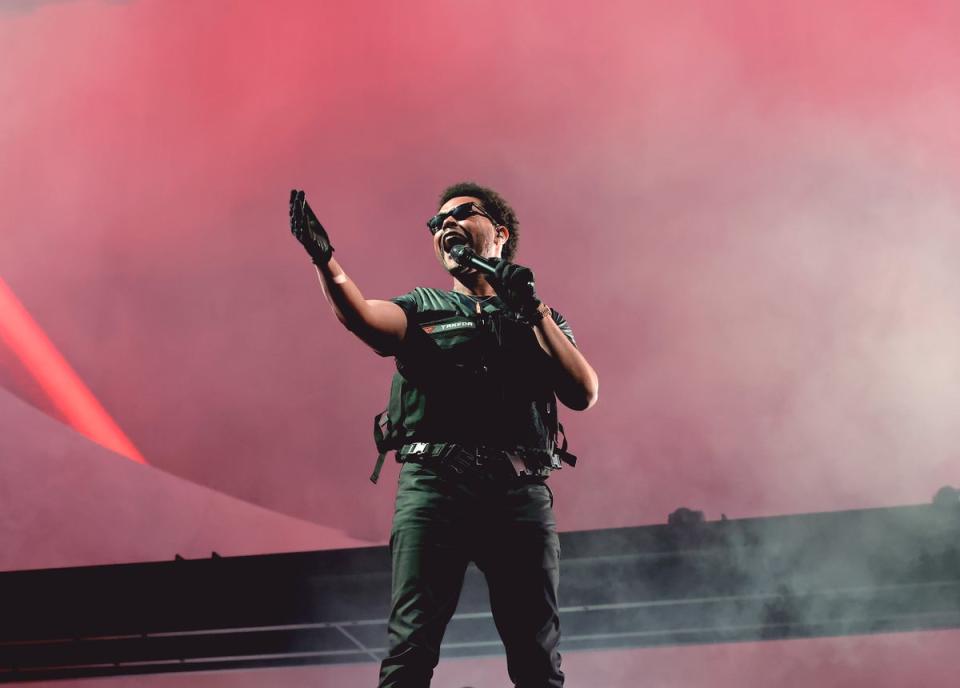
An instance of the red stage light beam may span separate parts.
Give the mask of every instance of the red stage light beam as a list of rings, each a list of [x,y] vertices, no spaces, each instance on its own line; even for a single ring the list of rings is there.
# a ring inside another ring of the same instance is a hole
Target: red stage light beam
[[[95,442],[136,462],[147,464],[145,459],[46,335],[2,278],[0,278],[0,340],[7,345],[37,382],[71,427]]]

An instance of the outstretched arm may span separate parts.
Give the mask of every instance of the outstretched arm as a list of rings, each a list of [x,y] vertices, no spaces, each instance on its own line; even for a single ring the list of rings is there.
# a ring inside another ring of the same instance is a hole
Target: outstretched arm
[[[306,201],[302,190],[292,190],[290,198],[290,228],[295,238],[302,244],[314,262],[324,295],[338,320],[362,341],[381,355],[391,355],[398,349],[404,338],[407,326],[406,313],[397,305],[389,301],[366,300],[357,286],[333,257],[333,249],[326,231]]]

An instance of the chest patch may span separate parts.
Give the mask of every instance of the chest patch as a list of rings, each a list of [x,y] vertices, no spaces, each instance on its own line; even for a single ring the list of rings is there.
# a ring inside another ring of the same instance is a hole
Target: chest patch
[[[456,321],[422,326],[423,331],[428,334],[445,332],[464,329],[476,329],[476,323],[471,320],[460,320]]]

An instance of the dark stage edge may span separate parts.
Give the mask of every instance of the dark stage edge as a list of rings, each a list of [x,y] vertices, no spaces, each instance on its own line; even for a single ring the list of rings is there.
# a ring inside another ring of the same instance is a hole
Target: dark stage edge
[[[960,628],[960,504],[939,504],[563,533],[560,537],[563,563],[561,594],[564,651],[750,641]],[[0,682],[269,667],[376,662],[383,656],[389,598],[390,560],[386,547],[10,572],[0,572]],[[444,658],[502,654],[481,575],[471,566],[461,599],[444,641]]]

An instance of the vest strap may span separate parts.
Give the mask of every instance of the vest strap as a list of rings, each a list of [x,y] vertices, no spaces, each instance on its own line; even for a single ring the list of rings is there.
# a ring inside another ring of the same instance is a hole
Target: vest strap
[[[373,471],[370,477],[372,483],[376,484],[383,466],[386,454],[392,447],[388,446],[390,443],[385,440],[390,430],[390,420],[386,410],[375,416],[374,421],[374,436],[376,445],[379,452]]]
[[[572,467],[575,467],[577,462],[577,457],[571,453],[567,451],[568,441],[562,423],[558,423],[558,436],[562,438],[562,446],[555,448],[555,452],[560,459]]]
[[[383,466],[385,460],[386,452],[381,452],[378,456],[372,473],[370,477],[370,481],[374,484],[378,483],[379,476]]]

